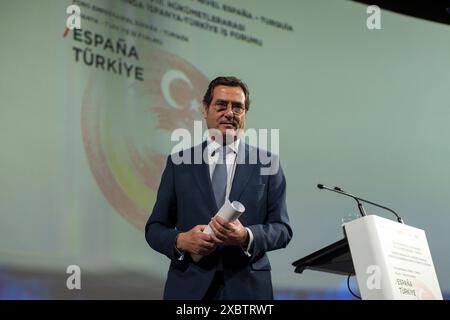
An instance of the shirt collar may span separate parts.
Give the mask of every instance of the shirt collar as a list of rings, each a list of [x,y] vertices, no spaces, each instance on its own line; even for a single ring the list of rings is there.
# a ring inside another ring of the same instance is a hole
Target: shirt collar
[[[213,140],[212,140],[210,136],[207,137],[207,141],[208,155],[212,156],[211,155],[212,153],[221,147],[222,147],[220,144]],[[226,146],[231,150],[236,154],[237,154],[240,144],[240,139],[238,139],[233,142]]]

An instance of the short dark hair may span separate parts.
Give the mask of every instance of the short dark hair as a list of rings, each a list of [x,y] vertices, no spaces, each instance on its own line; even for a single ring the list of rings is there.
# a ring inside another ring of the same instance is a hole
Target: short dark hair
[[[203,102],[206,106],[210,105],[212,101],[214,88],[221,85],[231,87],[241,87],[244,93],[245,97],[245,108],[248,112],[250,105],[249,90],[246,84],[241,80],[233,76],[220,76],[211,81],[205,94],[203,98]]]

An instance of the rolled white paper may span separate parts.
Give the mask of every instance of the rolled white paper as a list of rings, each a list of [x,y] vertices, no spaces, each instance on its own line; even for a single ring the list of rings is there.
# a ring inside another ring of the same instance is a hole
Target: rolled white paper
[[[244,205],[237,201],[235,201],[231,202],[227,199],[219,210],[216,214],[215,216],[219,216],[227,222],[231,222],[237,219],[241,216],[242,213],[244,213],[245,209]],[[208,234],[209,234],[213,233],[212,229],[211,229],[209,224],[208,224],[203,231],[203,233]],[[203,256],[201,255],[191,254],[192,258],[195,262],[198,262]]]

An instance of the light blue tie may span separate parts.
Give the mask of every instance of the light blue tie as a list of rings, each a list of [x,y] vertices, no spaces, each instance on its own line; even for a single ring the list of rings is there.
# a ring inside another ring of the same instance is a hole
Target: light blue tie
[[[212,178],[212,186],[217,206],[220,209],[223,204],[225,200],[227,181],[227,177],[226,154],[226,147],[222,147],[216,150],[219,154],[218,161],[215,167]]]

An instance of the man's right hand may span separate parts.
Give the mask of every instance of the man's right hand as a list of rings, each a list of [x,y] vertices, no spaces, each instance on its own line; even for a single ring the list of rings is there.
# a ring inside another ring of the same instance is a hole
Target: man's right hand
[[[207,225],[198,225],[188,231],[180,233],[178,237],[177,236],[176,246],[178,250],[195,254],[202,255],[207,255],[214,251],[216,247],[211,236],[202,232]]]

